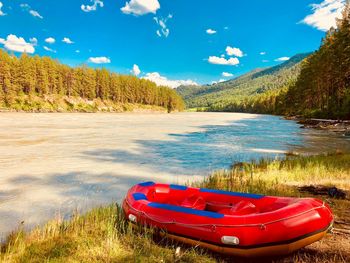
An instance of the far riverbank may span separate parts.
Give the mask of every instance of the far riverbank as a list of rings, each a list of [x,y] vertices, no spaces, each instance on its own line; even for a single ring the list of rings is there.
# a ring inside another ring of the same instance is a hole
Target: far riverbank
[[[290,117],[285,117],[285,119],[290,120],[297,121],[297,123],[302,124],[301,128],[309,128],[321,130],[325,130],[338,133],[341,134],[345,136],[350,136],[350,120],[344,120],[322,119],[310,118]]]

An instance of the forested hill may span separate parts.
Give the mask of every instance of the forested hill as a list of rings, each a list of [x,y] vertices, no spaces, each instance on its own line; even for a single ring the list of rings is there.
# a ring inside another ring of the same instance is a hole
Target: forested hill
[[[175,90],[165,87],[160,87],[148,80],[138,78],[133,76],[116,74],[104,69],[95,69],[84,66],[73,68],[62,64],[48,57],[31,56],[24,54],[18,58],[0,49],[0,109],[32,111],[120,111],[131,109],[137,106],[149,109],[162,107],[169,111],[184,109],[184,104],[182,99]]]
[[[350,1],[347,2],[342,18],[337,21],[337,29],[331,28],[326,35],[319,50],[309,57],[303,64],[299,78],[293,86],[292,84],[282,99],[285,105],[284,114],[298,114],[323,118],[331,118],[350,119]]]
[[[236,79],[213,85],[200,87],[181,87],[177,90],[184,98],[188,107],[204,107],[200,110],[213,111],[220,111],[243,112],[289,115],[299,115],[307,117],[342,119],[350,119],[350,1],[348,0],[343,11],[342,18],[337,20],[337,29],[331,28],[327,33],[319,49],[311,54],[302,54],[295,56],[288,61],[278,66],[262,70],[258,69]]]
[[[299,54],[293,57],[288,61],[273,67],[262,69],[257,69],[232,80],[210,85],[200,87],[196,86],[182,86],[177,89],[178,93],[182,95],[186,103],[189,108],[198,107],[210,107],[212,110],[217,109],[223,109],[229,105],[236,102],[250,100],[255,97],[261,96],[261,94],[267,93],[278,93],[284,88],[297,79],[301,66],[301,61],[309,55],[309,54]]]

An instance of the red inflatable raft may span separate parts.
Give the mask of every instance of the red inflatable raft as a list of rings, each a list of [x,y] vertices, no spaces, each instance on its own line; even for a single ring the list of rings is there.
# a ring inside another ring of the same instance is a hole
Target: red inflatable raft
[[[123,208],[127,219],[135,223],[144,224],[165,230],[164,233],[170,238],[190,244],[199,245],[221,253],[246,257],[252,257],[287,254],[321,239],[332,226],[333,216],[329,207],[322,201],[311,198],[296,198],[265,196],[256,194],[241,193],[190,187],[176,185],[158,184],[151,182],[145,182],[134,186],[129,190],[123,204]]]

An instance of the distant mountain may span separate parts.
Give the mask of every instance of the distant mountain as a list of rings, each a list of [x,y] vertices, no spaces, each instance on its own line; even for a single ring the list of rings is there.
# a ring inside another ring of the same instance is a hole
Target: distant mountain
[[[285,87],[296,80],[300,72],[301,66],[301,62],[311,53],[302,53],[294,56],[287,61],[274,67],[256,69],[248,73],[234,79],[210,85],[199,86],[181,86],[176,90],[185,100],[187,107],[191,108],[196,107],[211,107],[212,105],[219,104],[224,105],[240,99],[244,99],[248,97],[252,97],[275,90],[281,89]]]

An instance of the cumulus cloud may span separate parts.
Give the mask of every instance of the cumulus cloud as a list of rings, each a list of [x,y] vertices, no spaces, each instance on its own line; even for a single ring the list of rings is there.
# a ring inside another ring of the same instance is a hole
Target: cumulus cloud
[[[266,53],[267,52],[263,51],[258,54],[262,55],[266,55]]]
[[[37,17],[41,19],[43,19],[43,18],[38,12],[34,10],[30,10],[29,12],[32,16]]]
[[[211,55],[208,59],[208,62],[212,64],[225,65],[231,65],[229,66],[238,65],[239,63],[239,59],[235,57],[233,58],[226,59],[222,57],[212,56]]]
[[[46,46],[43,46],[43,48],[47,51],[54,53],[58,52],[57,51],[50,48]]]
[[[209,29],[206,30],[206,33],[210,35],[215,34],[218,32],[214,30],[209,28]]]
[[[63,42],[67,44],[73,44],[74,42],[67,37],[64,37],[62,41]]]
[[[234,75],[231,73],[227,72],[223,72],[222,75],[224,77],[231,77]]]
[[[104,5],[103,1],[99,0],[91,0],[89,1],[93,4],[89,5],[86,5],[82,4],[81,6],[81,10],[85,12],[87,12],[96,11],[98,7],[98,6],[102,8]]]
[[[157,30],[156,33],[159,37],[161,37],[163,36],[167,38],[169,36],[170,32],[170,31],[166,24],[168,20],[172,18],[172,16],[170,13],[166,18],[158,17],[154,17],[154,21],[155,21],[158,26],[159,24],[160,29]]]
[[[286,61],[287,61],[291,58],[289,57],[282,57],[275,59],[275,61],[279,62]]]
[[[6,15],[2,10],[3,4],[4,3],[0,2],[0,16],[2,16]]]
[[[345,4],[345,0],[325,0],[319,4],[312,4],[311,6],[312,10],[312,14],[305,17],[301,22],[316,28],[322,31],[327,31],[332,27],[336,27],[336,18],[340,18]]]
[[[134,64],[133,66],[132,73],[136,76],[138,76],[141,72],[141,71],[138,65]]]
[[[6,40],[1,38],[0,39],[0,44],[3,44],[5,49],[12,51],[24,53],[29,53],[31,54],[35,52],[35,49],[32,43],[29,43],[24,40],[25,39],[21,37],[17,37],[16,35],[11,34],[7,36]]]
[[[147,73],[143,78],[154,82],[159,86],[166,86],[172,88],[176,88],[182,85],[190,85],[199,86],[197,85],[199,84],[192,80],[170,80],[167,78],[163,76],[161,76],[158,72],[155,72],[151,73]]]
[[[75,50],[75,53],[80,53],[80,50]]]
[[[45,42],[50,44],[54,44],[56,40],[52,37],[48,37],[50,38],[46,38],[45,41]]]
[[[243,57],[243,53],[239,48],[227,46],[226,49],[226,51],[227,55],[232,56]]]
[[[263,63],[265,63],[269,62],[269,60],[262,60]]]
[[[111,63],[111,60],[109,58],[105,57],[91,57],[87,60],[90,62],[96,64],[106,64]]]
[[[158,0],[129,0],[131,1],[125,3],[125,6],[121,8],[121,11],[125,14],[132,14],[137,16],[142,15],[144,15],[150,13],[156,14],[157,10],[160,9],[160,4]]]

